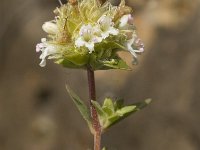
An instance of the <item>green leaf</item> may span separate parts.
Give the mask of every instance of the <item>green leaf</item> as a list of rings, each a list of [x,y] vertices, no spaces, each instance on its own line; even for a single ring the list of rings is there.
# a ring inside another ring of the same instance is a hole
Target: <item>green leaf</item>
[[[117,123],[131,115],[131,114],[135,112],[136,108],[136,106],[126,106],[116,111],[116,113],[108,118],[109,123],[105,126],[105,128],[109,128]]]
[[[91,131],[92,132],[93,132],[92,123],[88,107],[87,107],[81,99],[69,88],[70,87],[66,85],[66,88],[70,96],[78,109],[82,116],[84,118],[88,125]]]
[[[118,99],[118,100],[114,102],[114,105],[115,111],[122,108],[124,104],[124,99]]]
[[[78,66],[82,66],[86,64],[87,64],[89,58],[88,54],[83,52],[84,53],[73,53],[65,55],[65,59],[66,59],[74,64]]]
[[[125,61],[121,59],[120,59],[115,62],[117,63],[107,62],[109,61],[105,62],[104,61],[104,66],[109,67],[111,69],[116,69],[127,70],[131,70],[131,68],[127,65]]]
[[[123,116],[132,112],[136,109],[136,106],[132,105],[133,106],[126,106],[116,111],[116,112],[118,115],[123,117]]]
[[[97,113],[101,116],[105,116],[106,114],[105,113],[97,101],[95,101],[91,100],[92,103],[96,109]]]
[[[57,60],[55,63],[63,65],[63,67],[70,68],[80,68],[83,66],[78,66],[69,61],[70,60],[64,59],[59,59],[61,60]]]
[[[132,114],[144,108],[149,104],[151,103],[151,99],[146,99],[146,100],[142,102],[134,103],[133,105],[125,106],[123,108],[123,100],[117,101],[114,103],[116,110],[114,114],[108,117],[108,121],[107,122],[104,126],[104,130],[105,129],[109,128],[122,120],[126,118]]]
[[[110,127],[119,121],[122,116],[119,116],[119,115],[115,113],[116,114],[111,115],[113,116],[108,117],[108,119],[107,124],[104,125],[104,129],[106,129]]]
[[[108,98],[107,97],[104,101],[102,108],[103,109],[106,114],[107,112],[107,115],[112,115],[114,112],[115,111],[114,106],[112,99]]]
[[[102,106],[96,101],[92,101],[92,103],[94,106],[97,112],[99,120],[103,130],[104,130],[112,126],[136,112],[147,106],[151,101],[151,99],[148,99],[142,102],[136,103],[132,105],[127,106],[123,106],[124,101],[122,100],[124,99],[120,99],[114,102],[113,101],[112,99],[108,98],[106,98]]]
[[[91,54],[90,61],[89,59],[90,64],[94,70],[101,70],[116,69],[127,70],[131,70],[131,68],[127,65],[125,61],[120,58],[117,53],[119,50],[124,49],[124,46],[119,44],[120,42],[119,43],[115,42],[114,43],[112,39],[109,39],[112,41],[107,41],[107,40],[102,42],[95,45],[95,52]]]
[[[91,100],[92,103],[96,109],[99,119],[101,126],[107,122],[107,116],[103,109],[102,108],[97,101],[95,101]]]
[[[139,102],[132,104],[136,106],[136,110],[134,111],[138,111],[144,108],[149,105],[152,101],[152,99],[147,99],[141,102]]]

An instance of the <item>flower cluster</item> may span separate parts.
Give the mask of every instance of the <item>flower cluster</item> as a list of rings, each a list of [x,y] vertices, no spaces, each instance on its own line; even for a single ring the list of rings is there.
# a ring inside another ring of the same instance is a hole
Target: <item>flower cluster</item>
[[[119,6],[114,6],[110,3],[106,1],[103,5],[97,0],[79,0],[76,4],[68,2],[67,4],[62,5],[54,11],[56,15],[55,19],[51,21],[45,23],[42,27],[44,31],[48,33],[48,38],[42,38],[41,43],[37,44],[36,49],[37,52],[41,51],[42,53],[40,56],[41,61],[40,66],[44,67],[46,64],[46,59],[54,59],[56,63],[61,64],[65,67],[74,68],[86,68],[89,64],[94,70],[117,69],[128,69],[126,63],[118,56],[117,52],[123,50],[128,51],[132,54],[134,58],[137,58],[137,53],[140,53],[144,51],[144,45],[138,37],[136,33],[134,22],[132,15],[132,9],[126,6],[124,0],[122,0]]]
[[[114,23],[112,22],[112,18],[109,16],[104,15],[96,22],[98,23],[94,26],[93,26],[90,24],[86,25],[82,25],[82,26],[79,33],[78,37],[75,42],[75,45],[78,47],[84,46],[88,48],[90,54],[91,53],[94,51],[94,47],[95,43],[99,43],[103,40],[110,36],[111,35],[118,35],[119,32],[118,29],[114,28]]]

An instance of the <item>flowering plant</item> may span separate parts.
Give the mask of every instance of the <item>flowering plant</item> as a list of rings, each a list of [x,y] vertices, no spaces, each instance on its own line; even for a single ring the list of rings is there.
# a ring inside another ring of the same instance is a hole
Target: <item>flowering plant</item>
[[[107,1],[103,3],[98,0],[69,0],[68,4],[61,4],[61,8],[57,8],[54,12],[56,16],[54,20],[44,23],[42,27],[44,31],[48,34],[47,38],[42,38],[41,43],[37,44],[36,49],[37,52],[42,52],[40,56],[41,61],[39,66],[43,67],[46,66],[46,59],[53,59],[56,63],[68,68],[73,68],[86,69],[88,73],[88,77],[90,100],[89,99],[90,108],[89,110],[82,100],[67,86],[67,90],[84,118],[87,122],[89,127],[95,138],[94,145],[94,150],[100,150],[100,145],[101,133],[114,124],[125,118],[134,112],[139,110],[148,104],[150,100],[128,106],[124,106],[122,100],[113,101],[112,99],[106,98],[102,106],[96,101],[95,91],[94,72],[96,70],[121,69],[126,70],[130,70],[130,68],[122,58],[118,55],[118,51],[125,51],[130,52],[133,56],[133,61],[137,61],[137,54],[144,52],[144,46],[143,44],[137,35],[131,8],[125,5],[125,0],[121,0],[120,6],[114,6],[109,2]]]
[[[42,60],[40,64],[43,68],[46,64],[46,58],[50,59],[54,59],[56,63],[61,64],[65,67],[72,68],[81,68],[86,69],[89,64],[94,70],[115,69],[128,69],[128,67],[124,61],[117,54],[118,51],[129,51],[133,56],[135,60],[137,57],[136,53],[140,53],[144,51],[144,45],[138,37],[135,29],[134,20],[131,14],[132,12],[132,8],[126,6],[124,0],[122,0],[119,6],[113,6],[108,2],[106,2],[102,5],[99,1],[95,0],[81,0],[74,4],[70,3],[70,2],[58,8],[54,11],[56,15],[55,19],[51,21],[44,23],[43,27],[44,31],[48,33],[48,38],[42,38],[41,42],[37,46],[37,52],[42,52],[40,59]]]

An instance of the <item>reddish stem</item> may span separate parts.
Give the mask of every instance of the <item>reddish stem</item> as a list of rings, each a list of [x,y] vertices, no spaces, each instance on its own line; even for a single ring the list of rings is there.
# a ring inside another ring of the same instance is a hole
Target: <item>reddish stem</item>
[[[95,82],[94,71],[90,68],[92,67],[88,67],[87,70],[88,79],[89,91],[89,98],[90,110],[93,123],[93,127],[95,132],[94,135],[94,150],[101,150],[101,128],[98,117],[97,112],[91,101],[91,100],[96,101],[96,97]]]

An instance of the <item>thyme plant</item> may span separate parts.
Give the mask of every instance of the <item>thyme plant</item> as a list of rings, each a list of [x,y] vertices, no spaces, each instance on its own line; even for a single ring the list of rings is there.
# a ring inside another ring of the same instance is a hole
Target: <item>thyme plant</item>
[[[47,38],[42,38],[41,43],[37,44],[36,49],[37,52],[41,52],[40,59],[41,59],[40,66],[42,67],[46,66],[46,59],[53,59],[55,63],[59,64],[67,68],[82,69],[87,70],[89,91],[89,108],[67,85],[67,90],[72,99],[83,117],[87,123],[90,130],[94,137],[94,150],[101,150],[101,136],[106,130],[125,118],[141,109],[150,103],[150,99],[131,105],[125,106],[122,99],[114,100],[110,98],[105,98],[103,104],[99,104],[96,98],[95,83],[95,79],[94,72],[98,70],[120,69],[123,70],[132,70],[118,54],[119,51],[126,51],[131,53],[133,57],[133,62],[137,62],[137,54],[144,52],[144,46],[142,42],[137,36],[134,21],[132,14],[132,9],[125,4],[125,0],[121,0],[120,6],[113,6],[109,1],[91,0],[69,0],[65,5],[60,2],[61,6],[56,8],[54,12],[56,16],[53,20],[44,23],[42,27],[47,34]]]

